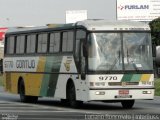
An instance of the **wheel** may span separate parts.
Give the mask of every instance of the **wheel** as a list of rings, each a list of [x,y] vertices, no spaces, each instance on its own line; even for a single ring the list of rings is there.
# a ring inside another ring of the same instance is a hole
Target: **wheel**
[[[37,103],[38,99],[38,96],[26,96],[28,100],[26,101],[29,103]]]
[[[67,90],[67,98],[69,102],[69,105],[74,108],[78,108],[84,103],[81,101],[77,101],[76,98],[75,87],[73,83],[70,83]]]
[[[61,99],[61,101],[62,105],[67,106],[69,106],[69,101],[66,99]]]
[[[25,81],[21,80],[19,85],[19,89],[20,101],[22,102],[29,103],[33,103],[37,102],[38,98],[37,96],[26,96],[25,93],[25,87],[24,82]]]
[[[19,88],[19,93],[21,102],[26,102],[27,98],[26,100],[25,91],[24,82],[22,81],[20,81]]]
[[[126,109],[131,109],[133,107],[135,100],[123,100],[125,101],[121,101],[122,107]]]

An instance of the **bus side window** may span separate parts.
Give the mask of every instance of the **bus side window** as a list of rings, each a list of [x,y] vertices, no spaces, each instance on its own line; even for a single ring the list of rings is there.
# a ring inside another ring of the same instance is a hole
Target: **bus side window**
[[[72,52],[73,50],[73,32],[71,31],[67,32],[63,32],[63,36],[62,45],[62,51],[65,52]]]
[[[33,35],[28,35],[27,38],[27,53],[35,53],[36,43],[36,35],[32,34]]]
[[[47,51],[47,34],[45,33],[41,34],[39,34],[38,37],[38,53],[46,53]]]
[[[14,52],[15,40],[15,36],[11,36],[6,39],[7,40],[6,43],[6,49],[7,47],[6,52],[8,54],[13,54]]]
[[[19,35],[21,36],[17,36],[16,49],[16,53],[19,54],[23,54],[25,49],[25,36],[23,35]]]
[[[54,53],[59,52],[60,48],[60,33],[51,33],[50,36],[50,40],[49,51],[50,53]]]

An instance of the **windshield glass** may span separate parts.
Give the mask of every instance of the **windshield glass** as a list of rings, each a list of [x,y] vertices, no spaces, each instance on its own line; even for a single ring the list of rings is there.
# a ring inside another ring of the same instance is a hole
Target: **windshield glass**
[[[153,68],[152,62],[152,58],[151,43],[150,44],[151,40],[150,37],[148,33],[125,33],[123,34],[123,38],[124,48],[123,46],[124,52],[124,60],[125,70],[152,70]]]
[[[90,71],[106,71],[125,70],[153,70],[152,59],[151,42],[150,37],[148,33],[90,33],[88,37],[88,67]]]
[[[122,64],[120,64],[121,58],[121,45],[120,34],[118,33],[93,33],[89,35],[88,52],[88,60],[89,70],[94,71],[111,70],[122,70]]]

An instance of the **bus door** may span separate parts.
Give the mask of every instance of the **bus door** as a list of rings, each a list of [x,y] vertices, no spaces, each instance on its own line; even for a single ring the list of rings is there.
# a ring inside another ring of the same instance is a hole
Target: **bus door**
[[[86,45],[84,41],[86,41],[86,31],[82,30],[83,29],[78,29],[76,32],[76,43],[75,47],[76,45],[75,52],[75,60],[78,74],[82,77],[78,78],[82,80],[82,78],[85,79],[84,77],[85,77],[84,73],[86,72],[85,67],[86,69],[86,56],[87,52],[85,52],[86,50]]]
[[[87,42],[86,44],[85,39],[81,39],[80,45],[81,43],[80,47],[81,45],[80,50],[80,70],[81,76],[81,80],[85,80],[86,78],[86,65],[87,61],[86,63],[87,53]]]

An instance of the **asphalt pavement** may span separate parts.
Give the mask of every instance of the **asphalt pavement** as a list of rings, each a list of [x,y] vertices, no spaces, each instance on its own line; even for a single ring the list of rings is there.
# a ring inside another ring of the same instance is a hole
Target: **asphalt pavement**
[[[156,96],[154,100],[136,100],[134,107],[131,109],[123,109],[120,103],[113,103],[93,102],[88,102],[86,103],[78,109],[74,109],[67,106],[62,105],[60,101],[52,98],[39,98],[39,99],[38,103],[34,104],[26,103],[21,103],[19,97],[19,95],[16,95],[4,92],[3,88],[1,86],[0,88],[0,119],[5,120],[57,120],[159,120],[160,118],[160,97]]]

